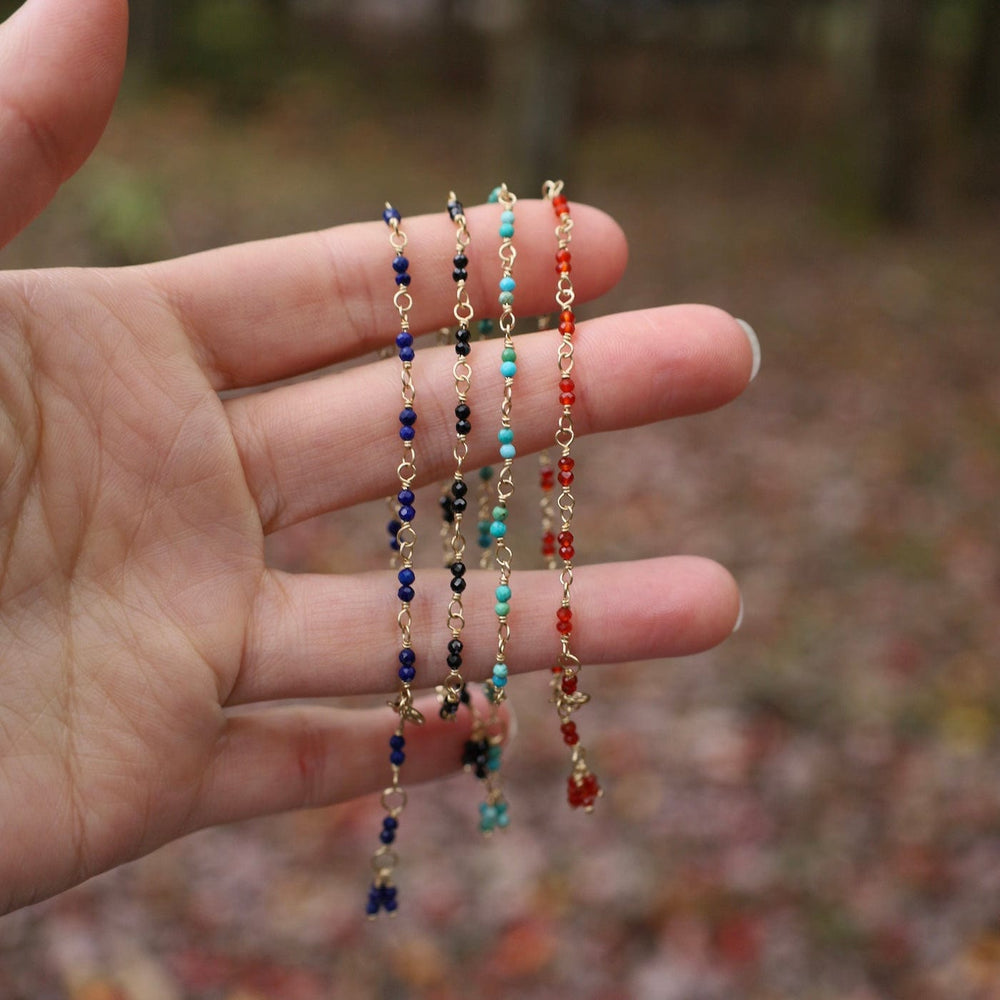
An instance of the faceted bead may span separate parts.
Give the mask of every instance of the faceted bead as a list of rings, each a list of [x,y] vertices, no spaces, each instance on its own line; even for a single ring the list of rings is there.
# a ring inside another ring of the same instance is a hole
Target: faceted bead
[[[399,431],[399,437],[404,441],[412,441],[415,437],[415,429],[411,426],[403,425]]]
[[[400,349],[398,355],[401,361],[406,362],[410,362],[414,360],[415,354],[413,348],[408,346]]]
[[[467,327],[461,326],[456,329],[455,336],[457,341],[468,343],[472,337]]]
[[[573,483],[574,477],[572,472],[565,471],[561,471],[558,476],[558,481],[562,486],[567,487]]]
[[[514,291],[516,287],[516,283],[513,277],[506,275],[500,279],[499,286],[500,290],[506,292],[510,292]]]
[[[471,346],[467,343],[461,342],[457,342],[455,347],[456,354],[461,357],[467,357],[471,352]]]
[[[506,533],[506,526],[503,522],[495,521],[490,524],[490,535],[495,538],[502,538]]]
[[[400,584],[408,586],[413,584],[415,580],[415,573],[412,568],[407,567],[400,570],[397,577]]]
[[[416,423],[417,417],[415,410],[409,407],[405,407],[399,414],[399,420],[402,425],[407,426],[412,426]]]
[[[461,594],[465,591],[467,584],[464,578],[458,577],[454,577],[450,582],[450,587],[453,592],[457,594]]]
[[[448,201],[447,206],[448,213],[452,221],[456,220],[457,216],[464,214],[464,210],[461,202],[456,199],[452,199]]]
[[[494,475],[494,469],[490,466],[484,466],[479,471],[480,480],[487,481]]]
[[[497,504],[492,511],[492,516],[494,520],[505,521],[508,516],[508,508]]]
[[[501,444],[507,444],[513,442],[514,438],[514,432],[512,428],[508,427],[502,427],[498,432],[497,436],[498,440]]]
[[[560,317],[560,321],[558,329],[561,334],[571,334],[575,332],[575,315],[572,310],[566,309],[561,312]]]
[[[386,829],[390,829],[394,830],[398,828],[398,820],[392,816],[386,816],[383,820],[383,827]]]
[[[553,489],[555,473],[554,470],[550,468],[542,469],[540,476],[541,488],[546,491]]]
[[[505,378],[511,378],[515,375],[517,370],[516,363],[512,361],[503,361],[500,367],[500,374]]]
[[[514,212],[506,208],[501,214],[501,222],[504,223],[513,224],[515,220]]]
[[[454,638],[449,641],[448,646],[449,653],[460,653],[463,651],[464,645],[460,639]]]
[[[416,655],[413,649],[409,647],[405,647],[400,650],[398,658],[401,664],[406,665],[412,665],[416,659]]]
[[[405,737],[400,734],[396,733],[390,736],[389,743],[391,749],[396,750],[402,749],[406,744]]]
[[[516,352],[514,348],[506,348],[502,351],[501,358],[502,361],[516,361]]]
[[[400,274],[397,274],[395,278],[395,283],[399,286],[405,287],[410,285],[411,281],[411,276],[407,273]]]
[[[559,386],[560,392],[572,392],[575,388],[575,384],[572,378],[568,376],[564,376],[560,379]]]
[[[567,721],[560,727],[564,743],[570,746],[576,745],[579,741],[579,737],[575,723],[571,721]]]
[[[401,666],[398,671],[398,675],[401,681],[408,684],[414,680],[416,673],[415,668],[411,666]]]
[[[463,497],[468,493],[468,485],[462,480],[455,480],[451,485],[451,493],[455,498]]]
[[[578,683],[576,676],[564,676],[564,677],[561,683],[561,689],[563,693],[571,695],[577,691]]]
[[[410,586],[402,586],[398,589],[397,593],[399,600],[405,603],[409,603],[414,599],[415,593],[414,589]]]
[[[398,221],[402,220],[398,210],[391,206],[387,206],[382,213],[383,220],[388,224],[393,220]]]
[[[514,299],[513,292],[503,291],[498,295],[498,303],[502,306],[512,306]]]
[[[560,394],[560,405],[564,406],[572,406],[575,402],[575,394],[571,392],[565,392]]]
[[[556,254],[556,258],[557,263],[566,263],[571,261],[571,253],[568,248],[560,248]]]
[[[465,498],[455,498],[451,503],[451,507],[454,513],[458,514],[466,511],[468,503]]]
[[[512,595],[512,592],[510,587],[506,585],[501,585],[496,588],[495,593],[496,599],[499,601],[509,601]]]
[[[398,520],[393,520],[387,523],[387,531],[391,536],[395,537],[402,526]]]
[[[558,621],[556,627],[558,632],[562,635],[570,635],[572,631],[572,623],[568,621]]]
[[[471,408],[465,403],[460,403],[455,408],[455,417],[461,420],[467,420],[471,415]]]
[[[564,545],[559,547],[559,554],[562,559],[566,561],[572,560],[575,554],[574,546]]]
[[[458,253],[453,258],[453,266],[457,269],[465,269],[468,265],[468,256],[464,253]]]
[[[408,505],[403,505],[399,511],[399,516],[402,522],[411,522],[415,517],[415,507]]]
[[[516,447],[512,444],[504,444],[499,448],[500,456],[506,460],[512,460],[516,455]]]
[[[462,419],[456,422],[455,426],[457,435],[467,435],[472,431],[471,423],[467,420]]]
[[[558,466],[561,471],[572,471],[575,466],[575,461],[572,457],[564,455],[559,458]]]
[[[463,577],[466,572],[466,566],[462,561],[457,561],[451,564],[450,569],[453,576],[458,577]]]
[[[405,753],[400,750],[391,751],[390,758],[390,763],[398,767],[402,765],[405,761]],[[400,672],[402,675],[402,668]]]
[[[552,532],[546,532],[542,537],[542,550],[544,555],[551,555],[555,553],[556,547],[556,539]]]
[[[392,843],[395,839],[395,831],[388,829],[383,829],[379,835],[382,843],[387,845]]]
[[[488,319],[483,319],[478,322],[477,330],[481,335],[485,336],[493,332],[494,328],[494,324],[492,320]]]
[[[552,204],[554,211],[557,216],[560,216],[569,212],[569,207],[567,199],[561,194],[560,194],[553,197]]]
[[[452,275],[453,279],[456,283],[467,280],[468,276],[467,270],[459,268],[453,269]]]
[[[572,618],[572,612],[571,608],[562,606],[557,610],[556,615],[558,621],[570,621]]]
[[[446,662],[450,670],[458,670],[461,666],[463,661],[461,655],[453,653],[447,657]]]
[[[396,345],[400,348],[412,346],[413,342],[412,334],[407,331],[401,331],[396,338]]]
[[[507,602],[498,602],[495,605],[495,612],[498,617],[504,617],[510,614],[510,604]]]
[[[404,273],[408,270],[409,262],[405,256],[400,255],[395,257],[392,263],[393,270],[399,273]]]
[[[402,505],[413,505],[415,498],[415,494],[407,488],[403,488],[397,495],[398,502]]]

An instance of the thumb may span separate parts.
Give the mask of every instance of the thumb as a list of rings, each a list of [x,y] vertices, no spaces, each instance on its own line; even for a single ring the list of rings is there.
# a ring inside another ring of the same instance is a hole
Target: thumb
[[[125,61],[128,19],[127,0],[29,0],[0,26],[0,192],[0,246],[8,242],[49,203],[60,185],[84,163],[104,130],[118,90]]]

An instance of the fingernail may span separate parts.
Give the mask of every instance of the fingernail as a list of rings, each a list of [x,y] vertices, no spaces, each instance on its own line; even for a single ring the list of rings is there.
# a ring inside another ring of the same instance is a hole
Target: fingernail
[[[761,363],[761,348],[759,340],[753,328],[745,321],[741,319],[735,319],[744,331],[747,336],[751,346],[753,362],[749,381],[753,382],[759,371]]]
[[[516,738],[519,730],[518,719],[514,706],[509,698],[505,701],[508,717],[508,721],[506,735],[504,743],[509,746]]]
[[[740,597],[738,613],[736,621],[732,629],[732,633],[736,633],[740,628],[743,622],[744,616],[744,603],[742,593],[740,593]]]

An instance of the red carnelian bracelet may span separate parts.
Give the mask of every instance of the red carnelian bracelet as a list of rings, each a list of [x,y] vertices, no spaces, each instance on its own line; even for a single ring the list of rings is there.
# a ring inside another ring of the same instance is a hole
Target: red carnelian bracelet
[[[557,247],[555,257],[558,279],[555,299],[559,309],[558,386],[561,410],[554,442],[560,453],[557,478],[560,488],[556,503],[560,513],[560,531],[553,540],[549,530],[543,538],[543,554],[553,558],[556,542],[561,568],[562,599],[556,614],[556,626],[560,639],[560,652],[552,671],[553,698],[564,743],[571,748],[571,772],[568,780],[567,795],[570,806],[591,812],[602,792],[596,776],[589,768],[572,714],[588,702],[591,697],[578,689],[578,677],[581,665],[571,649],[573,614],[571,599],[575,550],[572,529],[575,501],[572,490],[575,462],[570,453],[574,439],[573,412],[576,385],[573,379],[575,316],[572,308],[575,296],[571,275],[572,268],[570,246],[573,223],[561,181],[546,181],[542,192],[551,202],[558,221],[556,229]],[[542,467],[542,486],[551,488],[551,468]]]

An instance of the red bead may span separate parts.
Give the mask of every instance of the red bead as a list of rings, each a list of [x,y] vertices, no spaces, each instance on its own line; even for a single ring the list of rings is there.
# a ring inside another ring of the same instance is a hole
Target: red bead
[[[543,556],[551,556],[555,554],[556,550],[556,540],[554,536],[551,532],[548,532],[542,536],[541,545],[541,549]]]
[[[570,635],[572,632],[572,622],[558,622],[556,627],[558,632],[562,635]]]
[[[551,667],[551,674],[556,675],[563,673],[563,668],[559,665]]]
[[[562,393],[560,396],[560,405],[565,406],[572,406],[575,402],[576,397],[574,393],[570,392],[571,393]]]
[[[566,248],[560,248],[556,254],[556,259],[557,263],[571,262],[571,252]]]
[[[559,386],[560,391],[565,392],[572,392],[575,388],[575,384],[571,377],[567,376],[564,376],[560,379]]]
[[[546,491],[551,490],[554,484],[554,470],[550,468],[541,470],[540,479],[541,488]]]
[[[560,607],[557,611],[557,619],[560,621],[569,621],[572,617],[572,610],[568,607]]]
[[[567,274],[571,272],[572,268],[570,262],[564,262],[566,263],[561,263],[556,266],[556,273],[561,274]]]
[[[575,316],[573,312],[567,309],[562,311],[560,315],[560,321],[558,329],[561,334],[571,334],[575,332]]]
[[[560,532],[557,537],[560,544],[572,544],[574,540],[572,533],[568,529]]]
[[[570,486],[574,480],[573,473],[564,471],[559,473],[558,479],[560,484],[565,487]]]
[[[558,462],[559,469],[566,472],[574,470],[575,465],[575,461],[572,457],[566,456],[561,456]]]
[[[576,745],[579,741],[579,736],[576,730],[575,722],[566,722],[561,727],[564,744],[571,746]]]
[[[552,200],[552,205],[556,216],[560,216],[569,212],[569,207],[567,199],[562,194],[555,196]]]
[[[561,558],[566,561],[572,560],[575,554],[574,546],[565,545],[559,547],[559,553]]]
[[[562,691],[567,694],[574,694],[577,690],[577,684],[578,684],[576,676],[565,676],[562,681],[561,686]]]

